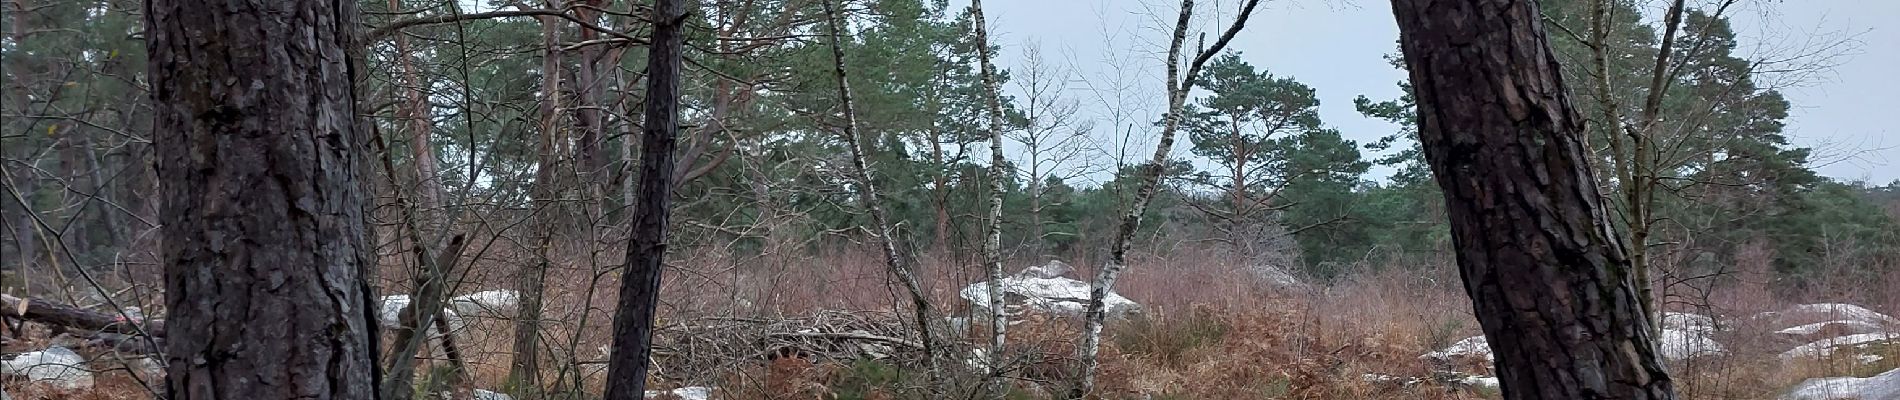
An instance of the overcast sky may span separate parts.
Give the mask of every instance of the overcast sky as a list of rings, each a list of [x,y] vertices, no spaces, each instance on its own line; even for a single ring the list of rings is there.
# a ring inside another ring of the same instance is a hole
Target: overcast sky
[[[1900,0],[1805,0],[1788,2],[1743,0],[1748,6],[1735,15],[1744,54],[1778,54],[1815,44],[1854,38],[1852,52],[1835,58],[1828,72],[1800,80],[1804,84],[1784,90],[1795,107],[1786,132],[1800,145],[1818,148],[1816,168],[1824,175],[1848,180],[1863,179],[1879,183],[1900,179],[1900,141],[1890,121],[1900,110],[1900,88],[1894,72],[1900,71],[1900,10]],[[1361,144],[1392,132],[1395,126],[1357,114],[1351,102],[1357,95],[1386,100],[1400,95],[1395,83],[1405,78],[1402,72],[1390,67],[1382,57],[1396,50],[1397,31],[1386,0],[1269,0],[1229,48],[1241,51],[1244,59],[1277,75],[1293,77],[1319,91],[1322,119]],[[1017,0],[985,2],[994,42],[1005,47],[997,63],[1012,70],[1022,64],[1023,49],[1033,43],[1050,59],[1073,66],[1079,76],[1068,94],[1080,100],[1085,114],[1106,120],[1109,110],[1098,88],[1112,86],[1115,75],[1135,85],[1126,103],[1145,104],[1144,119],[1160,114],[1162,59],[1167,34],[1162,27],[1177,13],[1178,2],[1166,0]],[[1237,0],[1203,0],[1201,6],[1233,12]],[[1176,145],[1176,156],[1187,156],[1186,145]],[[1152,149],[1152,142],[1137,142],[1134,147]],[[1661,0],[1652,0],[1651,7],[1662,8]],[[1390,171],[1374,170],[1381,177]]]

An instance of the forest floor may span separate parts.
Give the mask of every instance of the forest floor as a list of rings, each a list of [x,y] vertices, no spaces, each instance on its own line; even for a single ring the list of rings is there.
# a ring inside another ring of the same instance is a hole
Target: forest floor
[[[1099,399],[1496,399],[1496,388],[1480,378],[1495,374],[1483,360],[1440,360],[1420,356],[1480,334],[1454,269],[1446,263],[1386,268],[1348,275],[1323,283],[1285,285],[1264,280],[1245,267],[1179,259],[1142,261],[1117,285],[1118,292],[1144,305],[1142,314],[1110,323],[1105,334]],[[668,276],[653,387],[717,387],[714,399],[915,399],[925,382],[921,367],[895,361],[916,353],[898,341],[880,345],[780,341],[785,332],[847,332],[886,337],[906,336],[905,303],[869,256],[802,262],[799,273],[733,272],[703,258],[687,272]],[[1685,399],[1775,399],[1809,377],[1869,376],[1900,367],[1900,341],[1879,342],[1817,357],[1782,358],[1790,349],[1836,331],[1797,336],[1772,334],[1783,325],[1825,321],[1828,317],[1755,323],[1761,313],[1809,303],[1849,303],[1890,315],[1900,312],[1900,293],[1879,288],[1900,287],[1900,274],[1805,284],[1801,290],[1781,288],[1758,269],[1743,268],[1707,290],[1671,292],[1669,310],[1710,315],[1723,326],[1709,336],[1722,346],[1722,352],[1668,362],[1678,389]],[[547,309],[551,324],[544,336],[551,366],[541,386],[559,390],[578,378],[582,393],[599,393],[612,293],[612,278],[592,280],[589,270],[577,269],[553,277]],[[999,363],[1009,378],[1012,399],[1052,399],[1073,377],[1070,371],[1080,328],[1070,317],[1026,315],[1010,331],[1010,346]],[[506,319],[472,318],[459,339],[470,369],[465,385],[449,385],[424,368],[421,394],[450,389],[502,390],[511,360],[512,326]],[[145,399],[153,396],[137,378],[160,385],[100,351],[79,348],[97,374],[93,389],[66,391],[15,381],[6,386],[13,399]],[[967,354],[987,345],[987,334],[978,323],[957,327],[945,363],[955,398],[975,398],[984,369]],[[971,307],[954,294],[963,285],[981,281],[974,269],[927,265],[931,293],[944,312],[968,316]],[[27,340],[10,343],[6,352],[27,351],[59,343],[40,329]],[[458,292],[480,291],[488,279],[474,277]]]

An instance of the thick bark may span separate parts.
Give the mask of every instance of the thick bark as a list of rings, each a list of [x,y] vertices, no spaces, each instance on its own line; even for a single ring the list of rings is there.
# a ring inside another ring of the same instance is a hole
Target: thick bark
[[[1476,313],[1493,348],[1503,393],[1507,399],[1673,399],[1672,383],[1659,361],[1625,252],[1608,219],[1582,144],[1583,120],[1569,102],[1554,54],[1550,53],[1535,2],[1504,0],[1427,1],[1393,0],[1402,46],[1418,99],[1421,142],[1446,199],[1457,257]]]
[[[1106,309],[1105,300],[1119,274],[1127,267],[1126,254],[1141,223],[1146,210],[1156,193],[1181,123],[1184,105],[1201,69],[1214,55],[1219,54],[1242,28],[1260,0],[1248,0],[1232,23],[1211,46],[1203,49],[1194,58],[1185,74],[1179,68],[1193,14],[1193,0],[1183,0],[1167,58],[1166,86],[1169,104],[1163,119],[1163,129],[1155,150],[1148,164],[1142,166],[1135,198],[1120,218],[1110,251],[1109,260],[1097,274],[1092,285],[1089,303],[1084,314],[1084,338],[1079,352],[1080,364],[1079,381],[1072,389],[1069,397],[1079,399],[1093,393],[1099,363],[1099,350]]]
[[[987,275],[988,306],[992,332],[989,353],[991,374],[985,380],[989,397],[995,399],[1001,399],[1005,393],[1002,389],[1000,374],[1007,338],[1008,317],[1005,312],[1002,286],[1003,272],[1001,248],[1002,213],[1005,190],[1005,177],[1009,172],[1002,145],[1003,127],[1003,116],[999,90],[990,54],[988,38],[981,0],[972,0],[971,12],[979,55],[979,72],[986,91],[985,95],[987,104],[989,139],[991,158],[989,169],[991,183],[989,203],[988,228],[983,248]]]
[[[897,249],[896,232],[884,207],[882,195],[876,187],[873,172],[867,162],[866,147],[858,131],[858,124],[842,44],[841,16],[831,0],[820,0],[825,12],[828,37],[844,122],[842,136],[850,153],[860,201],[872,216],[885,262],[891,274],[903,284],[912,300],[915,322],[918,328],[925,359],[928,398],[942,398],[947,387],[938,364],[938,345],[931,326],[932,314],[930,301],[925,295],[917,277]]]
[[[356,2],[350,1],[270,2],[219,2],[156,0],[147,2],[146,29],[160,194],[166,303],[170,321],[166,326],[169,395],[175,399],[373,399],[378,397],[373,310],[364,281],[371,266],[364,220],[364,193],[358,183],[364,134],[355,115],[354,77],[358,67]]]
[[[613,346],[609,360],[605,396],[606,400],[629,400],[644,399],[646,380],[650,362],[654,315],[658,305],[667,239],[667,229],[676,163],[674,154],[679,126],[680,80],[686,18],[686,0],[658,0],[652,14],[653,28],[647,66],[647,98],[644,112],[641,169],[639,180],[640,190],[632,218],[626,259],[615,317]]]

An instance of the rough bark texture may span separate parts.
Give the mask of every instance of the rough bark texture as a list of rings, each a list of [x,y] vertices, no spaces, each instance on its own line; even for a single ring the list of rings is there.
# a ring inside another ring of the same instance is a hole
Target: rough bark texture
[[[1556,60],[1548,47],[1536,3],[1518,0],[1393,0],[1401,36],[1401,44],[1418,98],[1421,143],[1446,199],[1458,262],[1478,317],[1494,351],[1503,395],[1508,399],[1673,399],[1672,384],[1654,349],[1627,257],[1606,215],[1582,144],[1583,121],[1569,102]]]
[[[882,203],[882,196],[876,187],[873,172],[867,162],[864,144],[858,134],[858,126],[841,39],[842,35],[839,25],[843,22],[831,0],[821,0],[827,21],[827,31],[844,123],[842,136],[850,153],[856,182],[859,186],[856,191],[862,203],[872,216],[885,262],[892,275],[904,285],[912,300],[915,322],[918,326],[921,346],[924,352],[926,371],[929,382],[927,386],[928,398],[944,398],[946,387],[943,375],[938,365],[938,344],[931,328],[931,304],[925,295],[917,277],[897,250],[896,232]]]
[[[989,44],[981,0],[972,0],[971,12],[978,48],[981,79],[986,91],[989,137],[991,156],[989,170],[991,181],[988,216],[988,229],[983,247],[987,276],[988,306],[992,331],[989,353],[991,375],[985,381],[990,399],[1001,399],[1004,395],[1000,373],[1006,345],[1008,320],[1004,305],[1002,282],[1003,276],[1001,241],[1003,203],[1005,192],[1005,178],[1009,171],[1003,151],[1003,115],[999,90],[989,50]]]
[[[654,23],[649,50],[647,73],[648,79],[644,116],[639,198],[635,201],[625,265],[614,322],[613,348],[609,360],[605,396],[607,400],[644,400],[645,384],[650,362],[654,315],[658,305],[667,239],[667,226],[676,165],[675,152],[679,123],[680,75],[686,17],[686,0],[658,0],[653,9],[652,19]]]
[[[357,182],[364,138],[353,110],[357,11],[355,2],[337,0],[304,2],[152,0],[147,3],[145,17],[160,194],[166,302],[170,321],[166,326],[169,395],[175,399],[377,399],[373,311],[363,279],[371,266],[365,241],[364,194]]]

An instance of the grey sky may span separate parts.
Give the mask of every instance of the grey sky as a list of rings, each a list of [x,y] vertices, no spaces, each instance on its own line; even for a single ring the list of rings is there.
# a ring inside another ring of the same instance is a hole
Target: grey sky
[[[1768,54],[1851,36],[1857,40],[1853,53],[1836,58],[1829,72],[1801,80],[1804,84],[1784,90],[1794,105],[1787,132],[1799,145],[1817,147],[1817,169],[1826,176],[1883,183],[1900,178],[1900,140],[1892,138],[1891,113],[1900,112],[1900,91],[1893,74],[1900,66],[1900,0],[1804,0],[1747,5],[1735,18],[1744,54]],[[1291,76],[1317,89],[1322,102],[1321,113],[1325,121],[1361,143],[1391,133],[1393,125],[1360,116],[1352,107],[1352,98],[1362,94],[1377,100],[1398,97],[1396,83],[1405,77],[1382,58],[1396,49],[1396,29],[1386,0],[1269,0],[1232,44],[1249,62],[1283,76]],[[996,43],[1006,46],[998,61],[1004,69],[1021,65],[1023,47],[1034,41],[1048,58],[1072,64],[1079,77],[1100,88],[1118,73],[1134,85],[1129,101],[1146,104],[1140,119],[1149,120],[1159,113],[1163,53],[1167,33],[1160,28],[1172,20],[1178,3],[1168,0],[1016,0],[985,3]],[[1069,92],[1082,103],[1083,114],[1105,119],[1109,109],[1081,82]],[[1201,7],[1232,13],[1238,0],[1202,1]],[[1134,140],[1134,154],[1147,154],[1153,141]],[[1176,156],[1186,156],[1186,146],[1177,145]],[[1390,171],[1374,170],[1381,177]]]

